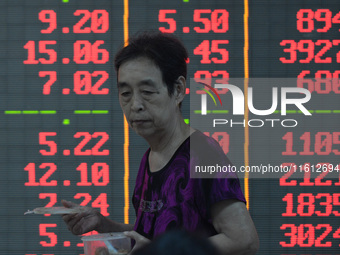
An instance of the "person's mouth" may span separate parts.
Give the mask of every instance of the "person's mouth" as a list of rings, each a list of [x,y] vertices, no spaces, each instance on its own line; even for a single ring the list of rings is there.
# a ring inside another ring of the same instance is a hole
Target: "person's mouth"
[[[132,124],[140,125],[145,123],[148,122],[149,122],[149,120],[143,119],[135,119],[137,120],[132,120]]]

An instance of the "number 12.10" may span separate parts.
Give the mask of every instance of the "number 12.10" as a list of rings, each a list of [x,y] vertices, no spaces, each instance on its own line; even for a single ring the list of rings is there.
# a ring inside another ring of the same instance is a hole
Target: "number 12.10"
[[[109,166],[104,162],[98,162],[91,165],[91,182],[88,181],[89,172],[89,168],[87,163],[82,163],[75,169],[80,172],[80,182],[77,182],[76,186],[92,186],[90,185],[99,186],[104,186],[108,185],[110,181],[109,178]],[[57,166],[53,163],[43,163],[39,165],[39,169],[46,171],[40,178],[37,182],[37,167],[35,163],[27,163],[29,164],[23,169],[28,172],[28,182],[25,182],[25,186],[57,186],[57,180],[49,180],[52,175],[56,172]]]

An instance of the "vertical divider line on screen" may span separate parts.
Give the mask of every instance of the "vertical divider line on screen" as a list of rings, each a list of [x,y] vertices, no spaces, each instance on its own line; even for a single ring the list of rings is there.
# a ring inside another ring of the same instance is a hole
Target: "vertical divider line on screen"
[[[129,224],[129,172],[129,127],[125,115],[124,118],[124,222],[125,224]],[[129,18],[129,2],[128,0],[124,0],[124,13],[123,17],[124,31],[124,46],[128,46],[129,32],[128,22]]]
[[[249,30],[248,32],[249,26],[248,22],[249,14],[249,4],[248,0],[244,0],[244,82],[245,108],[244,119],[245,117],[245,122],[248,123],[248,89],[249,69]],[[249,165],[249,129],[248,125],[245,125],[244,134],[245,138],[244,147],[244,165],[245,167]],[[245,196],[247,203],[247,208],[249,211],[249,173],[245,171],[244,182]]]

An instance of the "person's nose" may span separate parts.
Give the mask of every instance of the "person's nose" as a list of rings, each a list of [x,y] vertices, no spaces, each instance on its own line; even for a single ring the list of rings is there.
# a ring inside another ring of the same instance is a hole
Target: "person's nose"
[[[131,109],[132,110],[136,112],[141,111],[144,109],[144,105],[143,98],[138,93],[134,93],[133,98],[132,96]]]

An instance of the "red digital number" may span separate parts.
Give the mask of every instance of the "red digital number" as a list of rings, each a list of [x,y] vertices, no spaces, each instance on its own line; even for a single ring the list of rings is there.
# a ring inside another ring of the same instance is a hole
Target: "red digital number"
[[[300,165],[300,170],[301,172],[303,169],[304,172],[303,182],[302,182],[298,185],[303,186],[314,186],[314,182],[313,184],[310,180],[311,176],[311,165],[310,163],[306,163],[301,166]]]
[[[297,17],[297,27],[298,31],[302,33],[311,32],[314,30],[314,12],[310,9],[302,9],[300,10],[299,10],[296,17]],[[306,16],[307,13],[307,18]]]
[[[213,11],[209,9],[201,9],[197,10],[198,9],[194,10],[194,14],[193,18],[194,22],[200,22],[204,24],[203,28],[199,27],[194,27],[194,30],[198,33],[208,33],[212,30],[215,33],[226,33],[229,29],[229,13],[227,10],[223,9],[217,9]],[[201,17],[202,14],[210,14],[211,12],[210,19],[208,18]]]
[[[57,186],[57,182],[58,181],[54,180],[48,182],[47,179],[57,170],[57,166],[53,163],[43,163],[39,165],[39,168],[42,169],[49,168],[45,174],[39,179],[39,182],[36,181],[36,170],[35,163],[30,163],[23,169],[26,171],[28,171],[28,182],[25,183],[25,186]]]
[[[340,24],[340,12],[338,13],[333,17],[332,22],[332,23],[336,24]],[[340,32],[340,29],[339,30]]]
[[[82,27],[91,17],[91,12],[87,10],[77,10],[74,12],[74,16],[79,16],[83,14],[84,15],[78,22],[78,23],[73,26],[73,29],[74,33],[89,33],[91,32],[91,28],[90,27],[86,27],[82,29]]]
[[[196,71],[194,75],[195,81],[195,82],[202,83],[212,86],[211,85],[212,78],[222,78],[220,79],[216,79],[215,83],[228,83],[229,79],[229,74],[227,71],[221,70],[213,71],[215,72],[211,73],[209,71],[203,70],[199,70],[201,71]],[[224,88],[222,89],[217,89],[215,90],[219,93],[217,94],[224,94],[228,92],[228,89]],[[196,93],[199,94],[204,94],[207,93],[203,90],[197,90]],[[207,87],[206,88],[207,90],[211,90]]]
[[[79,156],[90,156],[92,153],[90,149],[88,149],[84,151],[82,151],[83,147],[90,141],[92,137],[90,133],[86,132],[77,132],[74,136],[74,138],[79,138],[84,137],[84,139],[80,142],[78,146],[75,147],[74,151],[74,155]]]
[[[166,15],[169,14],[175,14],[178,12],[175,10],[159,10],[158,21],[160,22],[164,22],[169,24],[169,26],[168,28],[164,27],[159,27],[159,30],[164,33],[174,33],[176,30],[176,21],[172,18],[167,18]]]
[[[215,33],[226,33],[229,29],[229,13],[227,10],[223,9],[217,9],[213,11],[211,15],[211,19],[212,23],[211,24],[212,31]]]
[[[292,174],[296,172],[297,168],[296,164],[292,163],[284,163],[280,165],[283,167],[288,167],[290,168],[289,172],[285,173],[281,178],[280,176],[280,186],[295,186],[297,185],[297,181],[296,180],[292,180],[288,182],[287,181],[287,180]]]
[[[314,44],[317,46],[321,46],[322,44],[326,44],[325,45],[315,56],[315,63],[332,63],[332,61],[331,57],[328,57],[324,59],[321,59],[321,58],[328,50],[332,48],[332,42],[331,42],[328,40],[319,40]]]
[[[340,63],[340,51],[338,51],[336,55],[336,62],[339,63]],[[340,44],[340,40],[333,40],[333,45],[337,46],[338,45]]]
[[[211,10],[209,9],[201,9],[199,10],[194,10],[194,16],[193,18],[194,22],[200,22],[205,26],[202,28],[198,27],[194,27],[194,30],[198,33],[208,33],[211,29],[211,23],[209,18],[205,18],[200,16],[203,14],[210,14],[211,12]]]
[[[301,155],[314,155],[315,152],[318,155],[329,155],[332,153],[339,156],[340,152],[338,149],[333,149],[333,145],[340,145],[340,132],[335,132],[332,134],[329,132],[317,132],[315,135],[314,151],[311,151],[311,132],[305,132],[299,139],[303,141],[303,151],[298,153]],[[286,141],[286,150],[281,155],[296,155],[296,153],[293,149],[293,132],[288,132],[281,138]]]
[[[301,193],[298,197],[298,202],[297,211],[300,216],[312,216],[314,212],[315,206],[315,200],[314,196],[310,193]],[[305,212],[305,208],[307,208],[307,212]],[[304,200],[307,198],[307,201]]]
[[[332,135],[328,132],[318,132],[315,136],[315,151],[317,155],[328,155],[331,153],[332,149]]]
[[[313,42],[314,41],[308,40],[300,40],[297,45],[297,50],[299,50],[299,52],[306,53],[307,53],[307,58],[305,59],[300,59],[299,62],[302,63],[309,63],[313,60],[314,56],[315,46]]]
[[[293,150],[293,132],[287,132],[282,138],[282,140],[286,140],[287,141],[286,144],[286,149],[283,153],[282,151],[282,155],[295,155],[298,153],[294,151]]]
[[[203,64],[210,64],[211,62],[210,58],[209,57],[211,53],[210,48],[210,41],[208,40],[204,40],[201,44],[194,49],[193,53],[196,55],[202,55],[202,60],[200,62]]]
[[[211,52],[214,53],[219,53],[222,57],[223,58],[219,59],[215,57],[211,58],[212,62],[216,64],[223,64],[228,62],[229,60],[229,52],[225,49],[222,48],[221,50],[219,47],[219,45],[224,44],[229,44],[229,40],[212,40],[211,48]]]
[[[47,45],[54,45],[58,42],[54,41],[39,41],[39,51],[40,53],[44,53],[48,55],[49,57],[49,59],[41,58],[39,58],[40,63],[43,64],[52,64],[56,62],[57,60],[57,53],[52,49],[46,49]]]
[[[105,10],[95,10],[91,13],[90,11],[86,10],[77,10],[74,12],[74,16],[77,16],[84,15],[78,22],[78,23],[73,26],[73,32],[76,33],[105,33],[108,31],[109,27],[109,13]],[[91,20],[91,26],[82,28],[84,25],[90,18]]]
[[[103,216],[109,216],[109,214],[107,210],[109,206],[107,202],[107,194],[105,193],[101,193],[92,203],[92,207],[96,208],[100,208],[100,211]]]
[[[91,201],[92,197],[90,194],[86,193],[77,193],[74,197],[74,199],[79,199],[84,198],[84,200],[80,203],[78,204],[81,206],[85,206]]]
[[[338,70],[332,73],[328,70],[320,70],[315,73],[315,77],[316,81],[315,82],[311,79],[303,79],[311,72],[308,70],[303,70],[298,76],[297,83],[297,87],[299,87],[304,88],[307,83],[307,88],[311,93],[315,91],[319,94],[328,94],[332,91],[336,94],[340,94],[340,84],[339,80],[340,70]]]
[[[92,172],[92,181],[95,186],[106,186],[108,183],[109,185],[109,166],[105,163],[94,163],[91,168]]]
[[[39,232],[40,236],[45,236],[49,238],[50,239],[49,242],[45,241],[40,241],[40,244],[44,247],[54,247],[57,243],[57,235],[53,232],[47,232],[47,228],[53,228],[57,227],[57,224],[39,224]]]
[[[40,185],[43,186],[57,186],[57,181],[55,180],[49,181],[48,183],[47,179],[57,170],[57,166],[53,163],[41,163],[39,167],[40,169],[44,169],[46,168],[48,169],[46,173],[40,178]]]
[[[327,57],[322,59],[323,55],[332,48],[333,45],[340,45],[340,40],[333,40],[332,42],[328,40],[318,40],[314,43],[313,41],[309,40],[301,40],[297,43],[293,40],[282,40],[280,44],[282,46],[286,46],[288,43],[290,46],[289,48],[285,48],[284,51],[290,54],[289,58],[281,57],[280,60],[283,63],[287,63],[291,64],[296,62],[297,58],[297,50],[302,53],[307,53],[307,58],[298,60],[301,63],[310,63],[314,59],[315,63],[332,63],[332,57]],[[315,54],[315,45],[318,46],[324,45],[322,44],[326,44]],[[340,64],[340,50],[336,56],[336,62]]]
[[[297,14],[297,28],[299,32],[305,33],[309,33],[313,31],[314,29],[314,19],[319,22],[324,22],[324,26],[315,31],[320,32],[324,33],[329,31],[332,26],[332,23],[336,24],[340,24],[340,12],[337,14],[332,18],[332,12],[328,9],[319,9],[314,12],[310,9],[301,9]]]
[[[52,156],[56,154],[57,152],[57,144],[53,141],[48,141],[47,138],[49,136],[55,136],[58,134],[55,132],[40,132],[39,135],[39,144],[41,145],[45,145],[49,147],[49,151],[45,150],[39,150],[40,153],[44,156]]]
[[[95,10],[92,12],[91,27],[92,32],[97,33],[105,33],[108,31],[109,27],[109,13],[105,10]]]
[[[46,58],[39,58],[39,60],[35,60],[35,41],[28,41],[24,46],[24,48],[28,50],[28,59],[23,61],[24,64],[38,64],[39,62],[42,64],[52,64],[56,62],[57,60],[57,53],[52,49],[46,49],[47,45],[55,45],[57,41],[39,41],[39,53],[43,53],[48,54],[49,58],[45,59]]]
[[[49,27],[45,29],[41,30],[41,33],[48,34],[53,32],[57,27],[57,20],[56,13],[52,10],[43,10],[39,12],[39,19],[40,21],[45,23],[49,23]]]
[[[78,166],[77,170],[81,172],[81,181],[77,183],[77,186],[91,186],[93,182],[94,186],[105,186],[110,183],[109,182],[109,166],[105,163],[95,163],[91,166],[91,170],[92,182],[88,182],[88,167],[87,163],[82,163]]]
[[[336,165],[334,169],[337,171],[338,171],[339,175],[338,181],[339,179],[339,181],[334,183],[335,186],[340,186],[340,172],[339,174],[340,168],[340,163],[337,165]]]
[[[109,139],[109,135],[107,133],[103,132],[95,132],[92,136],[90,133],[86,132],[77,132],[74,136],[74,138],[77,138],[84,137],[84,138],[74,150],[74,155],[79,156],[87,156],[91,155],[96,156],[105,156],[109,155],[109,150],[98,151]],[[88,149],[84,151],[82,151],[82,150],[91,139],[92,138],[99,138],[97,137],[101,137],[101,138],[97,143],[92,149],[93,150]]]
[[[203,64],[210,64],[212,60],[212,62],[218,64],[227,63],[229,60],[229,52],[225,49],[220,49],[219,46],[221,44],[228,44],[230,40],[212,40],[211,47],[210,49],[210,41],[208,40],[204,40],[200,45],[196,47],[193,51],[195,55],[202,55],[202,59],[200,62]],[[209,57],[211,53],[218,53],[222,56],[221,59],[214,57],[210,59]]]
[[[79,40],[74,43],[74,62],[78,64],[86,64],[90,63],[91,59],[91,50],[92,46],[90,42],[86,40]]]
[[[29,41],[24,45],[24,49],[27,49],[28,51],[28,59],[23,61],[24,64],[38,64],[39,62],[39,61],[35,59],[35,42],[33,41]]]
[[[314,90],[314,81],[310,79],[305,79],[305,76],[308,74],[310,74],[310,71],[308,70],[303,70],[298,76],[297,83],[297,87],[304,88],[305,86],[305,84],[307,84],[307,88],[310,92],[311,94]]]
[[[314,243],[315,239],[315,230],[313,225],[311,224],[300,224],[298,228],[298,233],[297,244],[301,247],[312,247]],[[307,239],[307,243],[305,242]]]
[[[80,174],[80,179],[81,181],[77,183],[77,186],[90,186],[93,184],[90,182],[88,182],[88,168],[87,163],[82,163],[75,169],[78,171],[80,171],[81,175]]]
[[[229,73],[227,71],[223,70],[217,70],[212,73],[212,78],[217,78],[216,81],[216,83],[228,83],[229,79]],[[228,89],[222,88],[224,89],[215,89],[220,93],[218,94],[222,94],[227,93]]]
[[[340,92],[339,89],[339,80],[328,78],[329,74],[330,75],[332,74],[327,70],[320,70],[314,75],[316,76],[315,87],[315,91],[319,94],[329,94],[332,90],[333,87],[333,92],[337,94]],[[327,78],[322,77],[320,76],[327,76]]]
[[[305,217],[309,217],[315,215],[319,217],[328,217],[333,213],[336,217],[338,214],[337,210],[332,212],[333,206],[340,205],[339,198],[339,193],[334,193],[332,198],[332,195],[328,193],[320,193],[314,196],[310,193],[302,193],[298,195],[298,200],[297,213],[293,212],[294,208],[294,200],[293,193],[289,193],[281,200],[287,203],[286,207],[286,211],[281,215],[284,217],[294,217],[298,214],[300,216]],[[323,212],[320,210],[315,210],[315,203],[316,199],[325,199],[325,201],[320,201],[318,202],[320,206],[324,206]],[[307,197],[307,202],[306,200]]]
[[[334,193],[333,196],[333,207],[336,206],[340,206],[340,193]],[[332,212],[335,216],[339,217],[340,215],[340,211],[333,210]]]
[[[314,18],[319,22],[324,22],[325,24],[323,28],[320,28],[315,31],[320,32],[328,32],[332,25],[332,13],[330,10],[326,9],[318,9],[315,13],[315,14]]]
[[[109,89],[107,88],[99,89],[103,84],[109,77],[109,74],[105,71],[95,71],[91,74],[90,72],[86,71],[77,71],[74,75],[74,92],[77,94],[82,95],[86,95],[90,94],[99,95],[107,94],[109,93]],[[97,77],[100,76],[102,77],[92,86],[92,77]]]
[[[332,242],[328,241],[323,243],[322,242],[332,231],[332,226],[328,224],[319,224],[314,227],[312,224],[300,224],[298,227],[293,224],[283,224],[279,229],[284,230],[290,228],[290,232],[285,233],[285,237],[286,236],[290,237],[290,243],[284,242],[280,242],[281,247],[293,247],[297,244],[300,247],[313,247],[311,246],[320,247],[332,247]],[[333,238],[340,238],[340,228],[333,233]],[[316,238],[315,234],[316,230],[321,230],[325,229],[320,236]]]
[[[194,75],[195,81],[195,82],[199,83],[203,83],[208,85],[211,86],[212,75],[209,71],[205,70],[198,70],[200,71],[196,71]],[[198,94],[203,94],[207,93],[203,90],[199,90],[195,92]],[[205,88],[209,90],[211,89],[207,88]]]
[[[332,181],[331,180],[327,180],[324,182],[320,181],[329,173],[330,169],[328,166],[332,166],[331,164],[327,163],[319,163],[316,165],[317,171],[321,172],[319,171],[323,172],[315,178],[315,185],[318,186],[330,186],[332,185]]]
[[[297,227],[293,224],[284,224],[279,228],[282,230],[290,229],[290,232],[286,232],[283,236],[290,237],[290,242],[280,241],[280,245],[283,247],[294,247],[296,245],[297,241]]]
[[[108,62],[109,60],[109,52],[105,49],[100,49],[99,46],[105,43],[104,42],[103,40],[98,40],[92,45],[89,41],[85,40],[79,40],[74,43],[74,57],[73,59],[75,63],[80,64],[87,64],[91,62],[95,64],[104,64]]]
[[[74,75],[74,91],[76,94],[83,95],[87,95],[91,93],[92,85],[92,79],[91,74],[87,71],[77,71]]]
[[[55,193],[39,193],[39,199],[44,199],[48,198],[51,200],[44,206],[47,207],[53,207],[57,202],[57,194]],[[50,214],[46,214],[43,216],[50,216]]]
[[[109,216],[107,209],[109,206],[107,203],[107,194],[105,193],[101,193],[92,203],[92,207],[99,208],[102,215],[107,216]],[[74,197],[74,199],[79,199],[84,198],[84,199],[80,204],[80,206],[85,206],[92,200],[92,196],[90,194],[86,193],[77,193]]]
[[[36,174],[35,167],[35,163],[30,163],[23,169],[26,171],[28,171],[28,182],[25,182],[24,186],[39,186],[40,184],[40,183],[36,181]]]
[[[314,155],[314,152],[311,152],[310,149],[311,142],[310,139],[310,132],[305,132],[301,137],[300,135],[300,140],[303,140],[304,142],[303,147],[303,151],[298,154],[302,155]]]
[[[56,71],[39,71],[39,77],[44,77],[49,76],[49,80],[44,84],[43,89],[43,94],[45,95],[49,95],[51,90],[51,86],[57,81],[57,75]]]
[[[324,232],[317,238],[315,240],[315,247],[332,247],[332,243],[328,241],[329,242],[321,243],[329,234],[332,230],[332,227],[328,224],[319,224],[314,228],[317,230],[321,230],[322,228],[326,228]]]
[[[310,149],[311,141],[310,136],[310,132],[305,132],[301,137],[300,135],[300,140],[303,140],[304,142],[303,147],[303,151],[298,153],[301,155],[314,155],[314,152],[311,152]]]
[[[99,151],[102,145],[103,146],[109,139],[109,135],[105,132],[95,132],[94,134],[93,132],[92,138],[96,138],[101,137],[101,138],[93,148],[92,151],[92,155],[97,156],[105,156],[109,155],[109,150],[107,150]]]
[[[332,78],[332,74],[327,70],[320,70],[315,73],[316,82],[315,80],[315,91],[320,94],[329,94],[332,90],[332,82],[333,84],[334,89],[335,87],[336,79],[330,79]],[[334,92],[336,93],[335,89]]]
[[[91,89],[91,94],[96,95],[110,94],[109,93],[109,89],[107,88],[99,89],[104,83],[105,82],[109,79],[109,74],[105,71],[95,71],[92,73],[92,77],[96,77],[100,76],[102,77],[95,83]]]
[[[293,193],[288,193],[283,199],[282,197],[282,201],[287,202],[286,208],[286,212],[281,214],[284,217],[293,217],[297,215],[296,213],[293,213],[294,204],[293,203]]]
[[[92,58],[92,62],[95,64],[106,64],[109,60],[109,52],[105,49],[100,49],[99,46],[105,43],[104,42],[103,40],[98,40],[93,44],[92,49],[92,53],[91,51]]]
[[[340,226],[333,234],[333,238],[336,239],[340,239]],[[339,246],[340,248],[340,243]]]
[[[286,64],[291,63],[295,63],[295,62],[297,59],[297,52],[296,54],[297,45],[295,41],[293,40],[284,40],[280,42],[280,46],[283,46],[290,45],[290,47],[283,50],[284,52],[289,53],[289,58],[281,57],[280,60],[281,62]]]
[[[55,193],[39,193],[39,199],[44,199],[48,198],[51,200],[44,206],[47,207],[53,207],[57,202],[57,194]]]
[[[330,216],[330,215],[332,212],[332,196],[328,193],[320,193],[315,196],[316,199],[322,199],[323,197],[326,198],[326,201],[320,202],[318,203],[322,206],[325,206],[325,211],[323,212],[316,210],[315,213],[317,216],[326,217]]]

